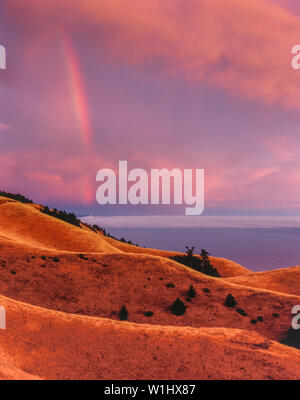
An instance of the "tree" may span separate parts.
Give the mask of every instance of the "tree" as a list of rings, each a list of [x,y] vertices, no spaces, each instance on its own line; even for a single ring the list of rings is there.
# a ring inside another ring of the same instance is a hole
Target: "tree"
[[[211,254],[209,253],[204,249],[201,249],[201,256],[203,261],[208,260],[209,260],[209,257],[207,257]]]
[[[187,297],[190,298],[194,298],[196,296],[196,292],[193,286],[194,285],[190,285],[190,287],[187,293]]]
[[[210,263],[209,254],[206,250],[202,249],[200,257],[193,255],[195,247],[191,247],[185,246],[186,250],[186,255],[180,255],[170,256],[170,260],[171,259],[204,274],[215,277],[220,277],[220,275],[215,267]]]
[[[187,246],[184,247],[188,250],[186,250],[187,256],[191,257],[192,255],[193,257],[193,253],[195,248],[194,246],[190,248]]]
[[[129,314],[127,310],[125,305],[123,305],[119,312],[119,319],[123,321],[127,320]]]
[[[225,305],[230,308],[234,308],[237,304],[237,303],[234,297],[230,294],[229,293],[225,300]]]
[[[192,267],[193,257],[194,250],[195,248],[194,246],[190,248],[187,246],[185,246],[186,250],[186,254],[187,264],[189,267]]]
[[[210,254],[204,249],[201,249],[201,252],[202,266],[200,270],[201,272],[214,277],[220,277],[220,275],[216,269],[213,265],[211,265],[209,257]]]
[[[183,315],[185,313],[186,307],[184,303],[179,299],[181,298],[177,298],[173,303],[171,307],[171,310],[174,315],[179,316]]]

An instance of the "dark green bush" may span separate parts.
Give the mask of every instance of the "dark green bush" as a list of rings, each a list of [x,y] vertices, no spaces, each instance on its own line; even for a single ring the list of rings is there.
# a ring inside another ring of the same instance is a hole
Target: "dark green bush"
[[[166,286],[168,288],[175,288],[175,285],[172,283],[167,283]]]
[[[191,299],[191,298],[195,298],[196,294],[196,292],[193,286],[194,285],[190,285],[189,289],[187,293],[187,297]]]
[[[203,249],[201,251],[201,257],[197,257],[193,255],[194,249],[194,247],[190,248],[186,246],[187,252],[186,250],[187,255],[179,255],[168,257],[171,259],[175,261],[191,268],[197,271],[213,277],[220,277],[220,275],[217,270],[213,265],[211,265],[209,257],[209,253]]]
[[[237,304],[236,300],[235,299],[232,295],[233,294],[228,294],[228,295],[225,300],[225,306],[229,307],[230,308],[234,308]]]
[[[25,203],[32,204],[33,202],[33,201],[20,194],[14,194],[8,193],[4,191],[0,191],[0,196],[6,197],[11,199],[27,204]]]
[[[238,308],[236,310],[239,314],[243,316],[247,316],[248,315],[244,309]]]
[[[151,311],[147,311],[143,314],[147,317],[149,317],[153,316],[154,313]]]
[[[186,310],[186,306],[185,305],[180,299],[181,298],[177,298],[171,306],[170,308],[172,313],[177,316],[180,316],[184,314]]]
[[[123,305],[119,312],[119,319],[123,321],[127,320],[129,314],[127,310],[125,305]]]
[[[64,210],[59,210],[55,208],[50,210],[49,207],[45,206],[41,209],[41,212],[48,215],[64,221],[75,226],[80,227],[81,223],[79,219],[77,219],[76,215],[73,213],[69,213]]]

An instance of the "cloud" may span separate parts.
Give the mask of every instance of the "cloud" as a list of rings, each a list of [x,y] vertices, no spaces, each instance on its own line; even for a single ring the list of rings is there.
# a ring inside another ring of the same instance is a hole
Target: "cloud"
[[[205,216],[193,217],[193,218],[185,216],[113,216],[109,217],[91,216],[80,218],[84,222],[92,225],[95,224],[105,228],[245,228],[249,229],[256,228],[267,228],[271,229],[284,228],[300,228],[300,217],[264,216]]]
[[[78,0],[29,0],[25,1],[13,0],[6,0],[5,4],[8,15],[17,20],[26,33],[32,32],[36,42],[43,46],[46,39],[60,33],[60,29],[67,29],[70,34],[79,32],[85,36],[98,53],[99,58],[108,57],[117,61],[122,61],[136,68],[151,68],[158,73],[167,76],[181,76],[194,85],[202,82],[251,99],[258,99],[268,104],[280,103],[286,107],[300,108],[300,92],[297,88],[300,77],[291,68],[291,49],[300,36],[300,18],[286,9],[261,0],[244,1],[194,0],[185,1],[181,0],[131,0],[129,8],[122,0],[101,1],[97,0],[82,1]]]
[[[95,174],[99,168],[115,168],[118,160],[127,159],[132,168],[204,168],[206,176],[206,208],[237,209],[295,209],[299,195],[299,149],[298,142],[299,112],[288,108],[300,108],[299,74],[290,68],[290,49],[300,38],[300,20],[290,7],[285,9],[266,0],[237,1],[201,0],[131,0],[129,6],[122,0],[42,0],[1,0],[1,40],[7,40],[11,63],[7,74],[1,76],[1,93],[2,115],[15,127],[8,133],[8,125],[0,124],[0,185],[8,190],[21,191],[40,202],[57,201],[72,204],[95,204]],[[94,147],[87,152],[82,146],[81,130],[77,122],[63,41],[64,35],[69,39],[79,62],[89,104]]]
[[[269,3],[275,5],[273,4],[278,5],[300,16],[300,5],[298,0],[263,0]]]
[[[6,124],[4,124],[0,123],[0,131],[8,131],[13,129],[12,127]]]

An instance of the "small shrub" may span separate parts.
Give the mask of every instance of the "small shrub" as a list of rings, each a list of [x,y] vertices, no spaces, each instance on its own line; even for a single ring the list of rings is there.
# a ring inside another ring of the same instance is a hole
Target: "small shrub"
[[[13,275],[17,274],[16,273],[16,271],[12,270],[9,272]]]
[[[57,257],[53,257],[53,262],[55,262],[57,263],[61,260]]]
[[[229,307],[230,308],[234,308],[237,304],[236,300],[235,299],[232,295],[233,294],[228,294],[228,295],[225,300],[225,306]]]
[[[243,316],[247,316],[248,315],[244,309],[238,308],[236,310],[239,314]]]
[[[83,260],[88,260],[88,257],[84,256],[83,254],[79,254],[78,257]]]
[[[250,323],[251,321],[251,324],[257,324],[257,319],[251,319]]]
[[[175,285],[172,283],[167,283],[166,286],[168,288],[175,288]]]
[[[123,321],[127,320],[129,314],[127,310],[125,305],[123,305],[119,312],[119,319]]]
[[[203,291],[205,293],[210,293],[210,290],[208,288],[204,288]]]
[[[280,317],[278,313],[273,313],[272,316],[276,318],[279,318]]]
[[[180,299],[181,298],[177,298],[171,306],[172,307],[170,307],[173,314],[177,316],[180,316],[184,314],[186,310],[186,306],[185,305]]]
[[[281,343],[286,345],[289,346],[294,347],[298,349],[300,349],[300,331],[298,328],[297,330],[290,327],[284,339],[281,340]]]
[[[149,317],[153,316],[154,313],[151,311],[147,311],[143,314],[147,317]]]
[[[257,319],[259,322],[263,322],[264,320],[262,316],[258,316]]]
[[[187,297],[191,299],[194,298],[195,298],[196,294],[196,292],[193,286],[194,285],[190,285],[189,289],[187,293]]]

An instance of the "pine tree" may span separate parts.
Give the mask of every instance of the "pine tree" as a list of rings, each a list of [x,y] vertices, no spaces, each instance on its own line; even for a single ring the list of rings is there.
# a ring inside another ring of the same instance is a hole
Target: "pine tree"
[[[196,296],[196,292],[193,286],[194,285],[191,285],[187,293],[187,297],[190,298],[194,298]]]
[[[183,315],[185,313],[186,307],[182,301],[181,302],[180,298],[177,298],[174,302],[171,307],[171,310],[174,315],[179,316]]]
[[[227,295],[229,296],[227,296],[225,301],[225,305],[230,308],[234,308],[237,304],[237,303],[234,297],[230,294]]]
[[[123,321],[127,320],[129,314],[127,310],[125,305],[123,305],[119,312],[119,319]]]

